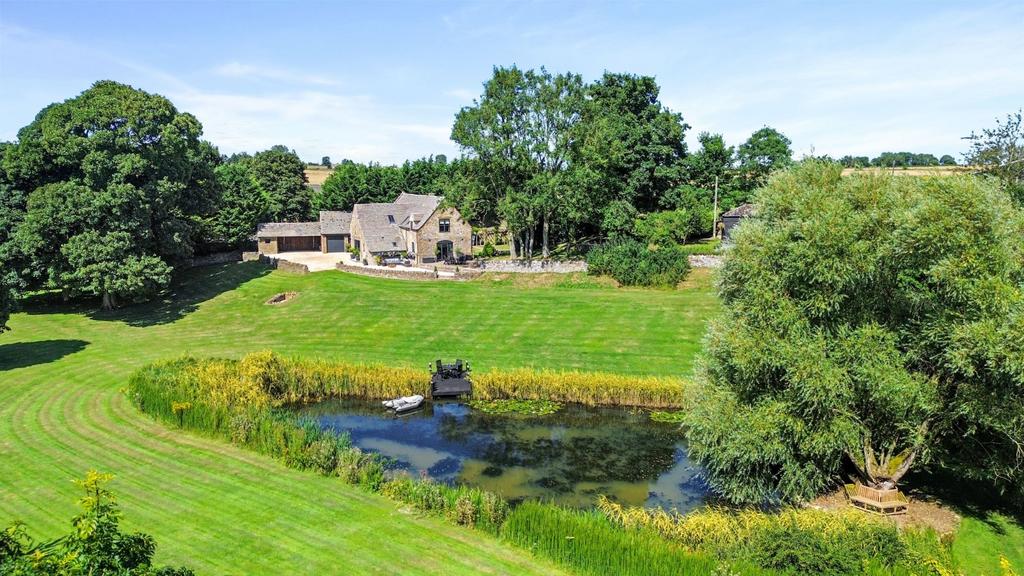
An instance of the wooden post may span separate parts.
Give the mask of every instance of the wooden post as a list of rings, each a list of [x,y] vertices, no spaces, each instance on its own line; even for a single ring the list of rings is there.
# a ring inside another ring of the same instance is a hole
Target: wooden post
[[[718,221],[718,188],[719,178],[717,174],[715,178],[714,197],[713,220],[712,240],[718,237],[718,229],[717,225]]]

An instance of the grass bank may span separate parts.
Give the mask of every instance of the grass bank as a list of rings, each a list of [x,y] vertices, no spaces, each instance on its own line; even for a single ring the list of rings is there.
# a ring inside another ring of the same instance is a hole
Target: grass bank
[[[250,263],[192,270],[165,301],[101,315],[90,306],[43,307],[31,302],[11,319],[12,332],[0,336],[0,524],[22,518],[40,539],[64,533],[78,493],[71,481],[93,468],[116,474],[111,488],[118,493],[129,530],[144,530],[158,541],[157,563],[189,566],[201,573],[257,573],[558,574],[559,569],[476,531],[455,528],[439,518],[410,515],[390,501],[329,478],[288,468],[275,460],[221,441],[175,430],[138,413],[121,392],[132,372],[156,360],[189,355],[235,358],[269,348],[285,355],[422,369],[436,357],[469,359],[477,371],[520,368],[590,370],[633,375],[688,375],[703,333],[705,320],[718,306],[707,277],[691,277],[687,289],[672,291],[507,286],[482,283],[411,283],[328,272],[298,277]],[[263,304],[272,295],[295,290],[299,297],[275,307]]]

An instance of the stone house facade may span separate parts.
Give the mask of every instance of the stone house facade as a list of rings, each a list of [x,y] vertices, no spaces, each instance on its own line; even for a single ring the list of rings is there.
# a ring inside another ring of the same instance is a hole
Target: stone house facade
[[[325,253],[349,251],[353,246],[358,252],[360,258],[370,261],[378,257],[406,256],[414,265],[428,264],[472,253],[472,229],[455,208],[441,208],[441,196],[402,193],[393,203],[356,204],[352,212],[321,211],[319,222],[293,223],[260,223],[256,234],[259,252],[263,254],[276,254],[289,251],[318,250]]]

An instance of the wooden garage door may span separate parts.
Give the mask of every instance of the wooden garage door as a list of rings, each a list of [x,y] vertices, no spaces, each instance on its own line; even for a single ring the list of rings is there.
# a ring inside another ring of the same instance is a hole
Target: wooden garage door
[[[278,248],[279,252],[299,251],[314,251],[319,250],[319,236],[311,236],[309,237],[281,237],[278,241]]]

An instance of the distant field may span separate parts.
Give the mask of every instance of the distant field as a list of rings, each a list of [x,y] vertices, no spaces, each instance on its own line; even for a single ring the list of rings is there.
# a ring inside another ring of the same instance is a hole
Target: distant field
[[[975,168],[964,166],[936,166],[934,167],[916,167],[902,168],[898,167],[892,168],[875,167],[861,168],[845,168],[842,173],[844,176],[856,173],[891,173],[895,175],[906,176],[939,176],[970,172]]]
[[[308,183],[312,185],[322,185],[325,180],[333,173],[333,170],[325,167],[315,167],[307,165],[305,169],[305,173]]]

